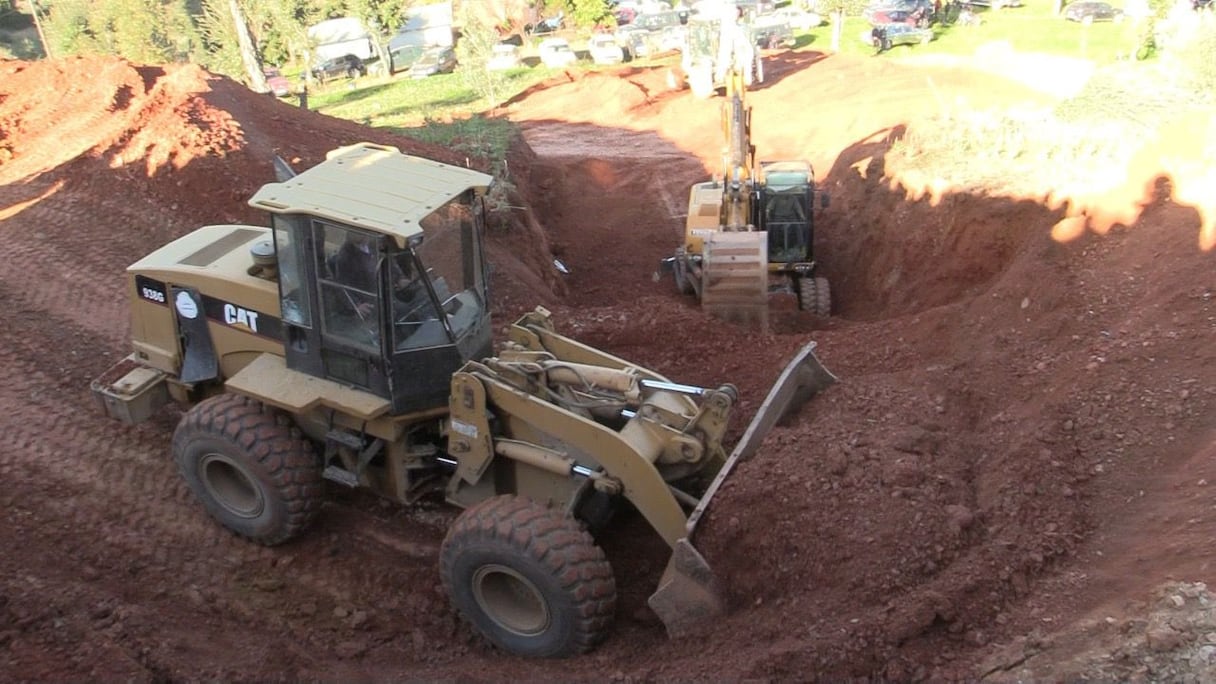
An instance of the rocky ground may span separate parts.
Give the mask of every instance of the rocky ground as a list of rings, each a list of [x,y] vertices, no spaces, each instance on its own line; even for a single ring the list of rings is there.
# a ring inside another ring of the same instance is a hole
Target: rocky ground
[[[719,151],[718,106],[667,89],[665,74],[638,70],[556,79],[502,109],[525,132],[508,160],[521,208],[490,231],[497,322],[544,303],[567,333],[686,383],[739,385],[741,428],[794,350],[815,339],[822,361],[842,379],[773,433],[716,498],[696,541],[728,588],[732,613],[693,639],[670,641],[645,603],[667,559],[664,545],[638,520],[624,519],[602,538],[622,595],[609,642],[585,657],[559,662],[522,660],[493,651],[455,618],[438,584],[436,552],[453,512],[437,503],[406,509],[335,490],[315,530],[272,551],[245,544],[211,523],[181,484],[167,455],[174,414],[128,429],[98,414],[88,383],[129,348],[123,268],[153,247],[207,223],[262,221],[243,201],[270,178],[273,152],[304,168],[338,145],[369,139],[459,164],[464,156],[296,108],[188,66],[154,67],[101,59],[0,63],[0,219],[10,254],[1,264],[0,423],[9,439],[0,461],[0,671],[6,679],[583,679],[1212,680],[1216,651],[1212,596],[1216,466],[1216,285],[1211,206],[1194,189],[1210,172],[1211,127],[1173,127],[1140,140],[1117,184],[1081,197],[1049,187],[1012,196],[935,180],[931,193],[886,160],[894,141],[943,109],[1049,106],[1064,94],[965,67],[852,59],[806,51],[773,56],[766,84],[750,95],[760,158],[810,158],[833,202],[818,219],[818,253],[836,294],[836,316],[820,321],[780,308],[764,334],[707,317],[653,272],[680,240],[687,187],[714,172]]]

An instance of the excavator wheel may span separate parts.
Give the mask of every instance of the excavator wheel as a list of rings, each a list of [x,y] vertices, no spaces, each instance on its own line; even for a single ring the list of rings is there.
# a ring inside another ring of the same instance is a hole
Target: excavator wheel
[[[187,485],[215,519],[234,532],[255,542],[268,546],[281,543],[295,536],[307,527],[319,512],[322,496],[321,464],[310,445],[291,424],[287,416],[267,408],[255,400],[237,394],[221,394],[199,403],[185,414],[174,433],[172,447],[175,461]]]
[[[800,283],[799,304],[801,309],[821,317],[828,317],[831,313],[831,295],[829,281],[824,277],[803,278]]]
[[[575,519],[522,497],[507,495],[488,499],[464,511],[449,530],[441,548],[440,575],[454,607],[490,642],[510,653],[532,657],[566,657],[586,652],[604,639],[614,614],[617,594],[612,571],[601,549]]]
[[[683,256],[678,254],[678,258],[673,267],[673,275],[676,287],[678,292],[685,295],[694,294],[695,292],[694,286],[691,280],[693,276],[689,273],[686,265],[683,261]]]

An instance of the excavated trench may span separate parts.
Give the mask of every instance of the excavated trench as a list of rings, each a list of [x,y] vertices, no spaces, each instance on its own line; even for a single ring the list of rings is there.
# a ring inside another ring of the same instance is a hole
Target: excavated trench
[[[723,580],[734,612],[705,635],[711,648],[733,648],[747,676],[803,677],[970,678],[977,653],[1035,623],[1025,612],[1038,583],[1067,565],[1102,521],[1083,492],[1130,486],[1095,481],[1110,420],[1135,414],[1127,405],[1085,408],[1091,396],[1128,381],[1095,375],[1092,346],[1076,344],[1100,336],[1143,291],[1112,290],[1121,268],[1097,256],[1116,250],[1121,234],[1058,242],[1052,234],[1067,205],[976,190],[913,188],[886,169],[886,155],[905,128],[840,107],[815,121],[824,131],[785,120],[753,131],[762,159],[811,157],[832,204],[816,215],[818,257],[834,291],[834,317],[822,321],[791,310],[778,311],[769,335],[705,316],[666,279],[647,279],[681,240],[688,187],[715,169],[714,108],[658,97],[584,121],[556,121],[542,117],[555,102],[593,99],[591,86],[576,83],[536,96],[535,118],[524,122],[525,138],[535,155],[529,192],[556,252],[570,269],[565,307],[581,338],[685,382],[740,385],[739,431],[788,357],[807,340],[818,341],[820,359],[842,379],[772,435],[721,491],[695,541]],[[661,566],[664,548],[651,543],[648,557],[629,547],[618,570],[628,588],[620,620],[623,634],[655,627],[642,602]],[[1188,216],[1149,194],[1128,240],[1151,243],[1158,225]],[[758,94],[753,126],[783,98],[798,98],[795,86]],[[834,131],[855,142],[840,149],[821,147]],[[1135,457],[1152,458],[1155,439],[1143,438]],[[911,105],[915,94],[894,88],[893,100]],[[609,535],[604,546],[620,555],[621,537]],[[619,533],[632,540],[646,535],[634,525]],[[672,644],[673,659],[691,654],[685,645]]]
[[[754,461],[745,464],[715,503],[697,542],[727,585],[736,614],[709,637],[721,644],[766,626],[775,640],[787,610],[807,610],[806,652],[755,672],[795,677],[804,666],[836,677],[925,672],[926,663],[894,654],[895,648],[964,632],[984,633],[1000,611],[993,607],[1017,595],[1048,560],[1070,548],[1022,529],[1040,514],[1071,535],[1084,527],[1078,504],[1061,496],[1052,508],[1003,494],[1012,481],[1042,479],[1014,457],[992,450],[992,440],[1003,440],[1012,454],[1038,460],[1039,449],[992,422],[1024,397],[1003,400],[976,378],[991,373],[978,331],[996,321],[976,312],[1009,305],[1007,276],[1033,260],[1060,213],[1029,200],[964,193],[918,199],[882,172],[883,151],[870,147],[856,160],[845,155],[819,182],[832,196],[830,207],[817,213],[817,251],[834,291],[836,314],[828,321],[789,309],[778,311],[771,335],[707,317],[667,279],[652,280],[658,260],[670,254],[682,236],[687,186],[707,176],[701,161],[643,132],[545,123],[536,139],[525,133],[535,155],[528,192],[558,257],[571,269],[562,305],[580,323],[579,337],[685,381],[739,384],[743,394],[737,435],[792,351],[812,338],[821,344],[820,359],[843,379],[772,436]],[[655,626],[643,603],[660,572],[667,550],[635,519],[604,538],[623,587],[623,630]],[[1006,506],[1011,534],[1033,551],[1007,555],[974,525],[980,511]],[[977,463],[997,461],[997,473],[984,473]],[[645,151],[626,156],[610,152],[621,147]],[[1028,350],[1002,349],[1005,360]]]

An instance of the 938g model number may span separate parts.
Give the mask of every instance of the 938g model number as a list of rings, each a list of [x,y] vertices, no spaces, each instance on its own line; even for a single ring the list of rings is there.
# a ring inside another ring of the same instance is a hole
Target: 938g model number
[[[166,300],[166,295],[162,292],[145,286],[139,288],[139,292],[142,297],[151,301],[163,304]]]

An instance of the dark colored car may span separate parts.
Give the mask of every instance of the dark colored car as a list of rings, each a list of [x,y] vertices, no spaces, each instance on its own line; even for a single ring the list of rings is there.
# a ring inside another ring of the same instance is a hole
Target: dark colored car
[[[348,54],[326,60],[313,68],[311,72],[314,78],[322,84],[329,80],[343,77],[354,78],[367,74],[367,69],[363,62],[355,55]]]
[[[525,31],[535,35],[541,35],[555,32],[561,29],[564,23],[564,13],[560,12],[556,15],[540,21],[535,26],[529,25],[525,25]]]
[[[928,0],[897,0],[890,2],[882,2],[869,5],[863,9],[863,15],[872,26],[881,26],[891,24],[907,24],[924,27],[929,25],[934,9],[933,3]]]
[[[410,68],[409,75],[413,78],[421,78],[442,73],[449,73],[455,70],[457,64],[457,60],[454,49],[450,46],[435,46],[426,48]]]
[[[862,40],[871,44],[880,52],[886,51],[897,45],[905,45],[928,44],[934,37],[934,31],[930,28],[925,28],[903,23],[892,23],[884,25],[876,26],[862,34]]]
[[[1106,2],[1098,0],[1082,0],[1069,4],[1064,11],[1064,16],[1067,20],[1085,23],[1100,21],[1116,21],[1122,18],[1122,12]]]

